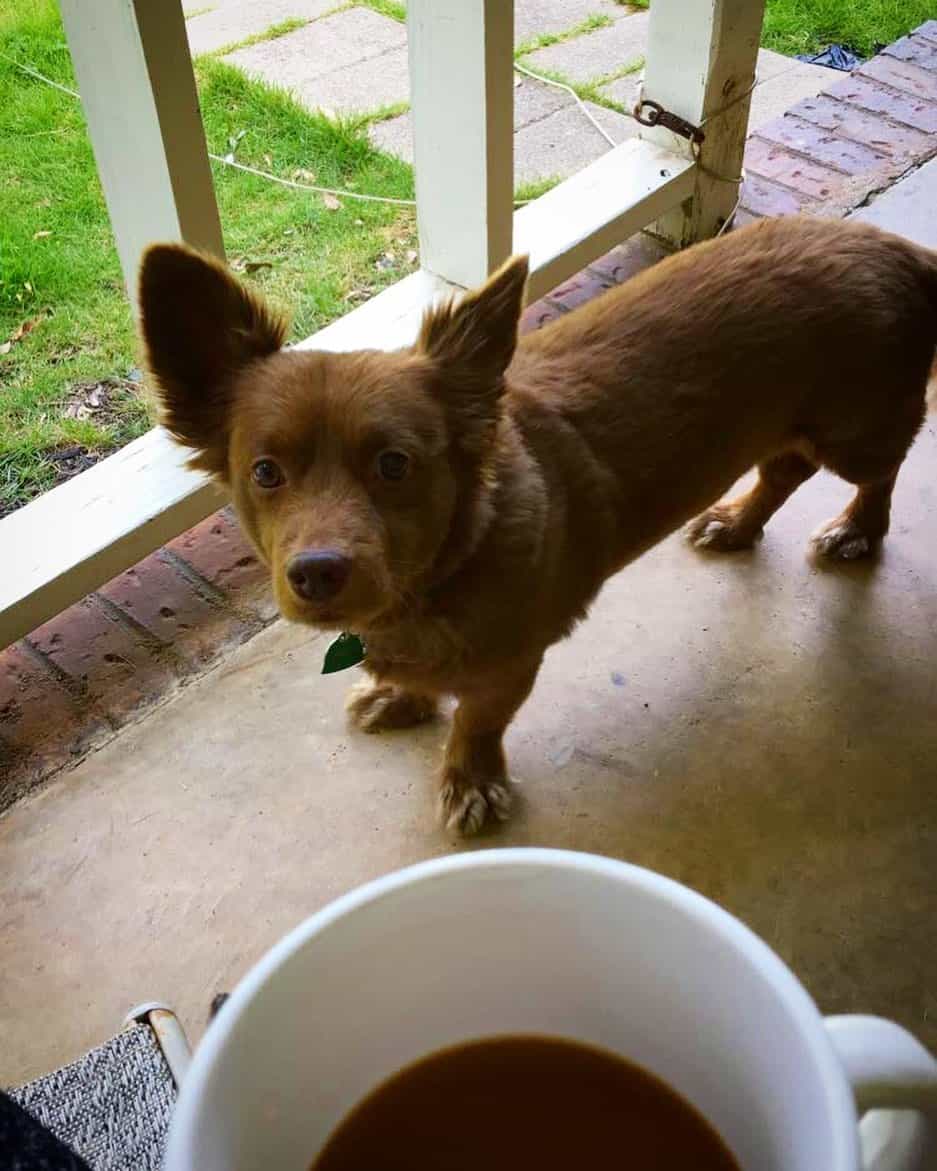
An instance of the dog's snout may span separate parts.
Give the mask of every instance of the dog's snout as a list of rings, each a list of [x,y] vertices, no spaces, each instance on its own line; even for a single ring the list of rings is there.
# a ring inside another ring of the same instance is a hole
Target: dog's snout
[[[348,578],[352,563],[347,557],[333,550],[307,550],[293,556],[287,566],[286,574],[292,589],[303,600],[321,602],[330,600],[340,593]]]

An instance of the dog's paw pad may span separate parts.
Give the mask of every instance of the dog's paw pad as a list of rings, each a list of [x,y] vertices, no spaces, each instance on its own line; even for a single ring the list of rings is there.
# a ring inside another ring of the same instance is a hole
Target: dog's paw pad
[[[834,521],[823,526],[815,532],[811,538],[811,547],[814,553],[822,557],[846,560],[855,560],[870,556],[875,553],[878,544],[851,522]]]
[[[461,779],[443,783],[439,798],[440,818],[447,829],[465,836],[473,836],[480,831],[489,817],[502,822],[509,818],[514,800],[507,783],[492,782],[473,785]]]

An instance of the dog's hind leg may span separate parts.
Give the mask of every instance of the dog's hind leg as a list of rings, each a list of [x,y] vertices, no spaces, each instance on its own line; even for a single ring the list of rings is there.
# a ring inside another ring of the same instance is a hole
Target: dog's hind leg
[[[857,487],[856,495],[842,513],[816,530],[810,541],[811,552],[822,557],[849,560],[876,555],[889,528],[892,492],[899,469],[923,421],[925,414],[925,387],[915,380],[908,392],[891,400],[863,420],[862,432],[847,438],[828,438],[818,434],[813,440],[818,462]]]
[[[796,489],[816,472],[817,466],[800,453],[789,451],[776,456],[759,465],[757,482],[750,492],[734,500],[715,505],[691,522],[687,531],[688,538],[696,548],[719,552],[724,552],[750,548],[761,534],[766,523]]]
[[[897,471],[876,483],[860,485],[854,498],[842,513],[816,530],[810,540],[812,551],[820,556],[851,560],[872,555],[877,551],[889,527],[891,499]]]

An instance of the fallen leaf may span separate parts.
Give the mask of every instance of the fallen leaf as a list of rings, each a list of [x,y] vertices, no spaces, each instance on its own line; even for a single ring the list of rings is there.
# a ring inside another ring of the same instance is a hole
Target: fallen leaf
[[[344,295],[344,301],[351,303],[368,299],[372,294],[373,290],[366,288],[354,288]]]
[[[384,253],[375,263],[375,267],[381,271],[386,271],[392,269],[396,262],[394,256],[390,253]]]
[[[295,180],[301,180],[308,183],[316,183],[316,174],[304,168],[298,168],[293,171],[292,178]]]
[[[418,259],[418,252],[414,249],[409,249],[406,253],[406,258],[408,263],[412,265],[416,263]]]
[[[272,169],[273,164],[273,160],[271,155],[266,152],[263,156],[264,162],[268,168],[268,169]]]
[[[108,405],[108,396],[106,384],[98,383],[79,385],[75,388],[71,398],[62,412],[64,418],[80,420],[84,420],[93,416],[95,412]]]
[[[34,233],[33,238],[35,240],[49,237],[54,233],[50,230],[39,230]]]
[[[324,193],[322,198],[324,205],[328,210],[333,211],[340,210],[343,206],[341,201],[329,193]]]
[[[8,354],[11,350],[12,346],[11,342],[8,341],[0,344],[0,355],[4,355]]]
[[[40,324],[43,319],[43,315],[39,315],[22,323],[14,332],[10,337],[9,342],[11,345],[20,341],[31,332]]]
[[[231,268],[235,271],[240,272],[244,272],[249,274],[263,269],[273,267],[273,262],[262,260],[253,260],[243,257],[239,257],[234,259],[231,263]]]
[[[364,225],[364,221],[360,218],[356,218],[354,222],[355,226],[359,226],[359,227]]]

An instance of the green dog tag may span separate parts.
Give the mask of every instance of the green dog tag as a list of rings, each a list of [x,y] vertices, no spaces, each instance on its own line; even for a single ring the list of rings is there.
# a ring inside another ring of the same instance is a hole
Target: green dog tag
[[[366,656],[366,648],[360,637],[352,633],[344,632],[332,642],[328,648],[323,662],[322,673],[327,674],[338,672],[349,668],[362,662]]]

